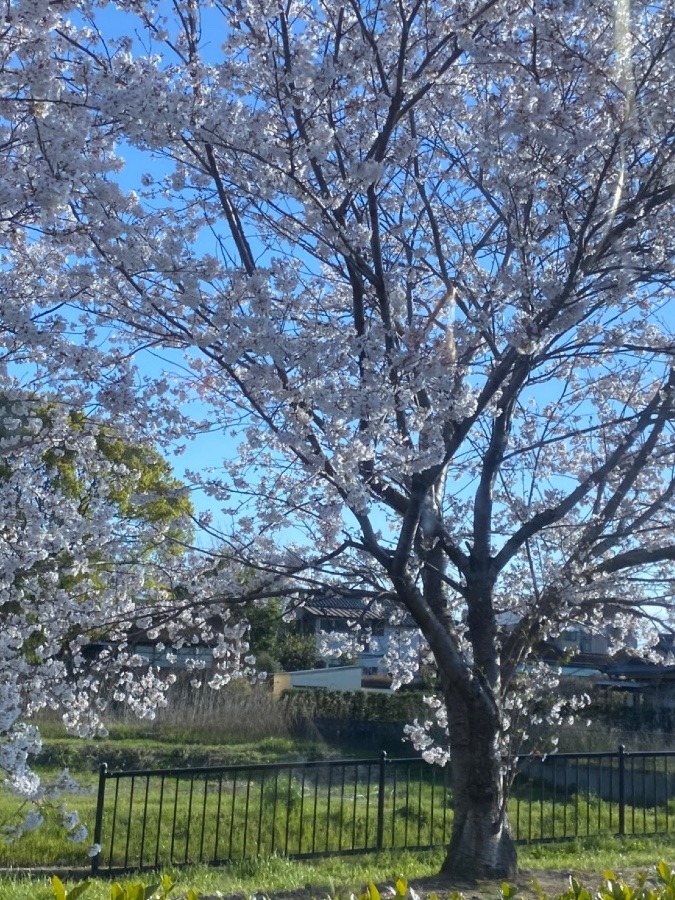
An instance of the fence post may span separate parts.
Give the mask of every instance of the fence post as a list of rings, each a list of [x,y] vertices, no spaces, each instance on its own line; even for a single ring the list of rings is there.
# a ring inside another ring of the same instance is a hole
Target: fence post
[[[384,840],[384,813],[385,791],[385,768],[387,760],[387,755],[386,751],[381,751],[379,763],[378,796],[377,819],[377,851],[383,850]]]
[[[618,791],[619,795],[618,800],[619,807],[618,812],[618,832],[621,837],[625,836],[625,760],[626,752],[625,747],[622,743],[618,748],[618,760],[619,764],[618,779]]]
[[[103,814],[104,808],[107,771],[107,763],[101,763],[99,770],[99,776],[96,811],[93,840],[93,844],[97,848],[97,852],[93,854],[91,862],[91,872],[92,876],[96,876],[98,871],[101,857],[101,845]]]

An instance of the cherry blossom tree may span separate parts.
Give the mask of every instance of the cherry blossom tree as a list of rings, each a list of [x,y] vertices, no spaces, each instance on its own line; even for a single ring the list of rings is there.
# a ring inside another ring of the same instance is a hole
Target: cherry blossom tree
[[[64,408],[58,400],[7,391],[0,401],[0,664],[0,769],[5,775],[5,785],[24,798],[16,823],[3,824],[3,839],[13,840],[42,823],[45,811],[73,781],[66,775],[46,784],[31,770],[30,759],[42,746],[34,718],[44,709],[61,710],[67,730],[82,737],[105,732],[102,717],[111,698],[125,703],[140,717],[153,717],[175,676],[148,668],[134,651],[134,638],[141,629],[154,629],[172,648],[198,637],[209,641],[223,664],[220,679],[251,672],[241,659],[245,627],[228,623],[229,609],[222,610],[219,623],[207,622],[218,609],[209,601],[206,615],[187,560],[179,554],[190,527],[185,518],[191,507],[184,488],[170,476],[166,462],[150,448],[135,448],[111,434],[109,429]],[[72,840],[86,839],[87,831],[73,811],[62,818]]]
[[[445,870],[470,875],[509,876],[517,861],[506,815],[510,754],[523,734],[528,700],[551,685],[530,660],[533,645],[574,622],[620,635],[669,619],[674,572],[673,305],[675,226],[675,25],[668,3],[622,0],[343,0],[172,0],[61,1],[9,0],[4,18],[1,68],[3,265],[0,270],[7,365],[28,364],[46,382],[119,423],[170,443],[200,426],[222,434],[222,463],[195,476],[223,507],[222,562],[210,552],[198,579],[219,579],[219,603],[237,591],[227,569],[233,559],[256,575],[255,596],[292,594],[296,600],[322,587],[349,589],[407,612],[417,623],[439,673],[440,689],[428,718],[447,733],[444,746],[430,745],[429,722],[413,729],[429,758],[449,759],[454,783],[454,824]],[[162,375],[142,363],[150,352],[166,357]],[[74,615],[79,605],[65,596],[59,602]],[[192,400],[201,423],[188,422]]]

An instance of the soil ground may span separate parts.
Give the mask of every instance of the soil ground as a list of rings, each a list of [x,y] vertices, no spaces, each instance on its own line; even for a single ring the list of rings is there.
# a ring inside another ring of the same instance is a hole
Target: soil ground
[[[602,880],[603,873],[599,871],[590,871],[571,868],[557,870],[551,869],[534,870],[534,869],[520,870],[517,877],[510,882],[517,890],[518,896],[526,900],[538,900],[545,895],[551,900],[557,897],[570,886],[570,877],[574,877],[582,883],[593,893]],[[439,898],[449,897],[455,890],[463,894],[466,900],[492,900],[499,897],[501,883],[488,881],[484,882],[464,882],[439,875],[435,875],[411,881],[411,885],[422,898],[426,898],[432,893],[436,893]],[[627,881],[632,881],[638,869],[626,869],[614,873]]]

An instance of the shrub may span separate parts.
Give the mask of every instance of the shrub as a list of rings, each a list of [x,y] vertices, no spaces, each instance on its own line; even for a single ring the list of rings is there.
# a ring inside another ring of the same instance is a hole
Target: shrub
[[[114,882],[110,888],[110,900],[165,900],[177,885],[169,875],[164,874],[156,883],[146,885],[143,881],[122,883]],[[86,881],[68,889],[56,875],[52,877],[52,888],[54,900],[75,900],[84,894],[88,889],[90,882]],[[199,900],[198,894],[190,888],[187,893],[185,900]]]
[[[305,719],[335,719],[353,722],[384,723],[409,723],[416,717],[428,715],[428,709],[424,703],[422,692],[412,692],[394,693],[386,691],[379,692],[355,691],[338,691],[321,688],[305,688],[285,692],[283,696],[288,715],[295,720]]]

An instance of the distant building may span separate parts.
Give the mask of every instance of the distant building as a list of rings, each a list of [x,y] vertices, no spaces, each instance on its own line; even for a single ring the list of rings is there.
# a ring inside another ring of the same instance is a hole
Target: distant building
[[[675,635],[671,633],[662,633],[654,649],[656,658],[646,659],[636,654],[622,654],[604,667],[604,676],[597,686],[604,696],[604,701],[607,706],[619,704],[623,709],[632,711],[632,724],[637,727],[651,728],[672,732],[675,728]]]
[[[323,638],[330,643],[330,635],[336,635],[358,633],[357,647],[354,654],[362,667],[364,677],[381,677],[387,675],[387,655],[399,648],[404,652],[417,674],[420,666],[419,656],[421,643],[419,631],[411,616],[387,601],[369,601],[357,596],[343,595],[339,596],[328,595],[315,597],[307,601],[298,613],[302,631],[315,635],[319,648]],[[321,657],[329,665],[336,661],[335,657],[327,656]]]
[[[604,633],[591,630],[583,626],[574,626],[566,629],[552,642],[554,646],[574,657],[582,655],[603,656],[609,656],[610,638]]]
[[[292,688],[322,688],[335,691],[354,691],[361,690],[362,670],[360,666],[339,666],[279,673],[273,674],[272,679],[273,692],[274,696],[280,696],[283,692]]]

